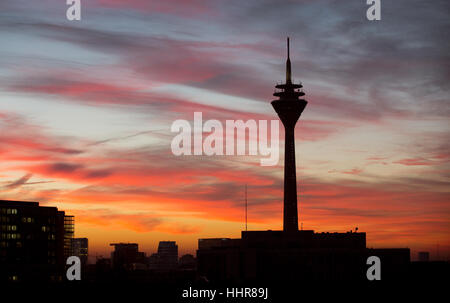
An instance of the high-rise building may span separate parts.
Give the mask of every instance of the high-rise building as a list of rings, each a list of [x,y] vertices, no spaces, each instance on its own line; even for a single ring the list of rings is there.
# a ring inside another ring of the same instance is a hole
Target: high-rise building
[[[52,280],[62,280],[64,276],[65,260],[65,240],[71,236],[65,233],[71,230],[73,236],[73,224],[69,228],[65,228],[66,217],[64,211],[60,211],[55,207],[39,206],[39,202],[31,202],[0,200],[0,280],[19,281],[35,280],[39,281]],[[73,216],[69,216],[72,218],[69,221],[73,222]]]
[[[74,256],[78,256],[79,257],[82,264],[82,265],[86,265],[88,261],[88,238],[74,238],[72,241],[72,252]]]
[[[66,259],[71,256],[74,255],[73,252],[72,247],[73,243],[72,243],[74,235],[74,216],[64,216],[64,258]]]

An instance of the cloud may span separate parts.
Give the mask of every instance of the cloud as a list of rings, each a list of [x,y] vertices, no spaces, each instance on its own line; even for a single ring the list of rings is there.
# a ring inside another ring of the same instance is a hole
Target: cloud
[[[81,168],[82,166],[78,164],[62,163],[54,163],[49,166],[48,169],[51,172],[58,172],[71,173]]]
[[[353,168],[350,170],[338,170],[334,169],[327,172],[330,173],[337,173],[353,175],[357,175],[361,174],[364,170],[360,168]]]
[[[73,213],[76,217],[78,222],[92,226],[105,228],[106,227],[115,230],[125,229],[140,233],[145,233],[157,231],[173,234],[192,234],[200,231],[200,227],[195,225],[183,224],[172,222],[156,214],[143,212],[139,212],[127,214],[119,213],[105,209],[92,209],[88,211],[82,210],[74,210]]]
[[[0,157],[5,161],[40,161],[63,158],[67,156],[74,156],[82,154],[84,151],[78,148],[73,148],[67,137],[54,137],[46,135],[42,127],[27,121],[27,119],[20,115],[8,112],[2,112],[0,118],[0,141],[2,145],[2,149],[0,149]]]
[[[400,164],[408,166],[427,166],[434,165],[435,163],[426,159],[420,158],[409,158],[407,159],[403,159],[396,161],[395,161],[392,163],[399,164]]]
[[[28,173],[17,180],[10,183],[3,187],[7,190],[11,190],[21,186],[27,183],[27,182],[32,176],[32,174]]]

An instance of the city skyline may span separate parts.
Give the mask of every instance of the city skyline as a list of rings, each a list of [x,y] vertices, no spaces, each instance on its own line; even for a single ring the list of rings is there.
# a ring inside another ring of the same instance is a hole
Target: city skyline
[[[296,145],[299,221],[305,229],[343,232],[356,228],[367,233],[367,242],[375,247],[410,247],[412,260],[421,251],[430,251],[430,259],[449,258],[449,193],[448,55],[446,2],[438,1],[432,5],[407,2],[383,3],[386,14],[376,26],[365,19],[365,4],[343,4],[327,1],[288,1],[276,6],[272,3],[199,1],[179,2],[171,0],[159,5],[135,0],[124,4],[110,0],[86,2],[82,22],[75,23],[64,20],[65,1],[47,0],[39,4],[17,1],[0,4],[0,31],[6,42],[0,46],[0,199],[35,201],[62,209],[77,219],[75,237],[89,237],[90,254],[108,254],[109,243],[134,242],[145,252],[157,251],[158,241],[176,240],[181,255],[195,252],[197,239],[216,236],[235,237],[244,229],[244,187],[248,187],[249,230],[282,230],[283,194],[283,152],[276,167],[260,167],[259,158],[250,156],[176,157],[170,151],[170,124],[177,119],[192,121],[193,113],[200,110],[206,119],[277,120],[270,103],[275,82],[284,80],[285,36],[290,36],[294,82],[303,81],[309,104],[296,129]],[[316,19],[322,10],[324,19]]]

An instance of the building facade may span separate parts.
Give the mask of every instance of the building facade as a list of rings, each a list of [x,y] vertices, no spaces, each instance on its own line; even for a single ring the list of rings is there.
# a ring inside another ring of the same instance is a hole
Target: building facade
[[[66,240],[73,236],[73,217],[69,220],[70,224],[67,224],[65,213],[54,207],[39,206],[39,202],[31,202],[0,200],[0,281],[29,281],[33,280],[40,281],[59,281],[64,277],[65,259],[65,254],[68,241]],[[67,234],[68,231],[72,231],[71,233]]]
[[[82,265],[86,265],[88,262],[88,238],[73,238],[72,243],[72,254],[79,257],[82,264]]]

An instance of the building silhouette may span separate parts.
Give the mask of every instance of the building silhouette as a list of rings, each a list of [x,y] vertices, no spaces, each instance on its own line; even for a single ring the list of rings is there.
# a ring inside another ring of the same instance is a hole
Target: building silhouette
[[[179,268],[182,269],[187,269],[192,270],[196,269],[196,261],[195,257],[191,254],[186,254],[182,256],[181,256],[179,260]]]
[[[410,261],[410,252],[408,248],[402,249],[366,249],[366,233],[349,231],[345,233],[316,233],[312,230],[298,230],[297,192],[295,154],[295,138],[294,133],[295,125],[307,104],[303,97],[302,85],[292,82],[291,64],[289,53],[289,37],[286,66],[286,83],[277,85],[274,95],[279,98],[271,102],[285,129],[284,197],[283,226],[283,231],[242,231],[240,239],[223,238],[199,239],[197,252],[198,274],[212,281],[246,282],[251,281],[287,282],[319,280],[365,280],[367,267],[366,261],[369,256],[379,256],[383,265],[383,277],[393,279],[404,272]]]
[[[66,254],[70,253],[74,227],[74,217],[65,215],[65,211],[60,211],[55,207],[39,206],[39,202],[31,202],[0,200],[0,281],[59,281],[63,279],[65,266]]]
[[[80,259],[82,265],[86,265],[88,262],[88,238],[74,238],[72,241],[72,252],[74,256],[78,256]]]
[[[428,262],[429,260],[429,252],[418,252],[418,261],[421,262]]]
[[[149,265],[150,269],[156,270],[160,270],[164,271],[176,269],[178,266],[178,246],[175,241],[160,241],[158,247],[157,253],[151,255],[149,259]]]
[[[158,253],[154,253],[149,256],[149,269],[152,270],[158,270],[159,268],[159,257]]]
[[[64,216],[64,258],[66,259],[71,256],[74,255],[73,252],[73,246],[74,230],[75,222],[74,216]]]
[[[146,267],[147,261],[146,256],[144,252],[139,252],[138,245],[137,243],[113,243],[109,246],[114,246],[114,250],[111,254],[111,263],[113,270],[132,270],[138,268]]]
[[[168,268],[172,267],[176,267],[178,264],[178,246],[175,241],[160,241],[158,247],[158,253],[160,260],[161,264],[162,264]]]

